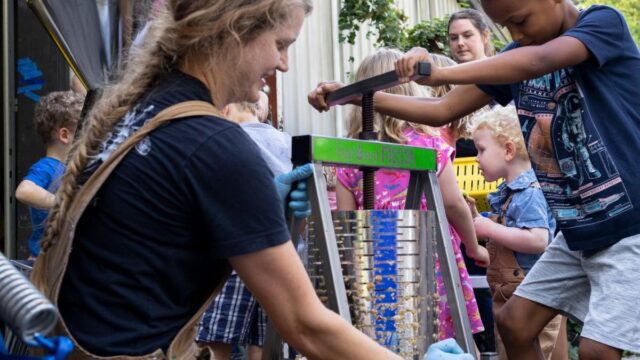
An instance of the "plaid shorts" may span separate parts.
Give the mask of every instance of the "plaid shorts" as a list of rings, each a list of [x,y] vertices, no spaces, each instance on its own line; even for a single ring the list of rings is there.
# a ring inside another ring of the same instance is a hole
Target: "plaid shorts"
[[[236,272],[234,271],[218,295],[205,312],[199,323],[196,341],[202,343],[212,342],[236,345],[252,345],[263,346],[266,327],[266,315],[263,310],[241,281]]]

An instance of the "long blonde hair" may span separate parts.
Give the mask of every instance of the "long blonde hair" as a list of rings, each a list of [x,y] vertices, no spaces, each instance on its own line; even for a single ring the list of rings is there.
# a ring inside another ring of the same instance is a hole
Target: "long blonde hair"
[[[216,64],[229,62],[242,56],[241,48],[261,34],[286,22],[295,7],[302,7],[307,14],[312,10],[311,0],[166,0],[164,6],[152,20],[144,41],[131,56],[117,82],[105,89],[102,96],[90,113],[81,135],[71,149],[68,164],[56,197],[56,204],[50,213],[41,248],[46,252],[58,236],[67,211],[79,188],[78,180],[89,159],[97,154],[101,143],[118,122],[157,81],[180,65],[194,61],[204,61],[204,69],[214,69]]]
[[[386,142],[401,143],[405,143],[407,139],[404,134],[404,130],[408,127],[412,128],[417,132],[436,136],[440,134],[437,129],[424,125],[412,123],[376,112],[374,119],[374,130],[378,132],[378,139]],[[381,48],[366,57],[365,57],[359,66],[356,73],[356,81],[358,81],[378,75],[386,72],[393,71],[395,67],[395,61],[404,55],[398,50],[390,48]],[[383,90],[387,93],[410,96],[429,97],[429,91],[423,87],[414,82],[410,82]],[[349,121],[349,127],[348,136],[355,139],[362,130],[362,117],[361,108],[350,108]]]

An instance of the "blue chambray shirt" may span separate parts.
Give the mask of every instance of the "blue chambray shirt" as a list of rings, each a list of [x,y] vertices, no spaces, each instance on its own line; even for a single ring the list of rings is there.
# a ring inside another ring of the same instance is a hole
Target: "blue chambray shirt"
[[[515,180],[508,184],[504,182],[499,185],[497,191],[493,192],[488,195],[488,201],[494,214],[500,215],[502,211],[502,206],[510,194],[514,193],[513,197],[505,215],[506,226],[511,227],[524,228],[528,229],[533,228],[544,228],[549,230],[549,243],[553,238],[556,226],[556,222],[540,188],[530,186],[537,181],[534,171],[530,169],[520,174]],[[539,258],[542,254],[526,254],[513,251],[520,267],[527,273]]]

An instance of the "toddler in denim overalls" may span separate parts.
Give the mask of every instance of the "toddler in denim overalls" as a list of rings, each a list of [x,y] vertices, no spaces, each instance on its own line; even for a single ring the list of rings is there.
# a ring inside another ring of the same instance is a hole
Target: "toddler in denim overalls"
[[[490,257],[490,264],[487,271],[487,278],[492,296],[494,314],[506,303],[553,237],[556,224],[532,169],[524,143],[515,109],[508,107],[494,109],[476,116],[472,121],[471,128],[474,142],[478,150],[477,161],[486,181],[494,181],[501,178],[505,179],[495,192],[489,194],[488,199],[493,211],[490,219],[480,216],[473,217],[477,236],[488,240],[487,247]],[[545,356],[549,360],[557,339],[562,316],[556,316],[545,328],[538,338]],[[496,331],[496,347],[501,359],[508,359],[498,331]]]

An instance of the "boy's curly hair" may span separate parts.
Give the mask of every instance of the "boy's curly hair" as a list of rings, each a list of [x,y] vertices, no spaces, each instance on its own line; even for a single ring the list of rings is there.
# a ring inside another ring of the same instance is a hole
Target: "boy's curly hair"
[[[528,154],[525,142],[521,130],[516,109],[512,106],[496,106],[490,110],[479,113],[473,117],[469,125],[469,130],[472,135],[477,131],[483,129],[489,130],[494,138],[502,145],[508,141],[514,143],[516,150],[518,156],[524,159],[528,159]]]
[[[53,133],[62,128],[67,128],[70,130],[75,131],[77,125],[79,120],[84,101],[84,95],[77,94],[72,91],[56,91],[43,96],[35,107],[34,124],[37,133],[40,137],[45,145],[51,144],[54,139]]]

